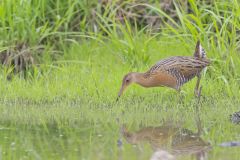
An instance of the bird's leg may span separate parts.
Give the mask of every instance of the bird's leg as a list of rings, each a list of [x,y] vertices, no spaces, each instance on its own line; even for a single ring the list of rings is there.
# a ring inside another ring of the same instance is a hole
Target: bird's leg
[[[195,93],[194,91],[195,96],[199,98],[201,94],[201,90],[202,88],[201,86],[199,90],[199,86],[201,78],[201,74],[198,74],[197,77],[197,82],[195,88]]]
[[[201,136],[200,135],[202,132],[202,125],[200,117],[200,108],[201,104],[200,102],[202,87],[201,85],[199,89],[199,87],[201,76],[201,74],[198,74],[197,77],[197,83],[195,89],[195,96],[197,97],[197,101],[195,105],[196,105],[195,111],[196,113],[195,119],[198,130],[197,135]]]

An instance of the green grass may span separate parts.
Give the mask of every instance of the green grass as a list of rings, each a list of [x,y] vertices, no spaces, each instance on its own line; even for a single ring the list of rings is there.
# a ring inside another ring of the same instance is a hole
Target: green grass
[[[3,71],[1,75],[1,103],[0,107],[1,135],[1,156],[5,159],[77,159],[118,159],[119,150],[117,146],[117,141],[121,136],[119,132],[120,127],[117,118],[133,132],[147,126],[162,126],[167,120],[175,124],[181,123],[182,127],[197,132],[195,117],[196,100],[193,94],[196,79],[192,80],[182,88],[182,103],[177,92],[168,88],[156,88],[146,89],[136,85],[129,87],[118,103],[114,102],[121,85],[122,76],[130,71],[145,71],[158,60],[165,57],[176,55],[191,55],[195,45],[189,46],[189,50],[181,41],[170,39],[154,39],[148,43],[148,50],[145,54],[149,56],[149,62],[140,64],[141,67],[134,67],[121,56],[114,42],[99,43],[95,41],[85,41],[81,45],[73,44],[65,53],[62,59],[50,65],[41,65],[43,73],[31,79],[26,80],[16,77],[11,81],[7,81]],[[229,121],[229,115],[238,110],[240,103],[239,80],[237,78],[224,79],[227,75],[223,71],[225,66],[219,66],[214,63],[204,73],[201,83],[203,87],[200,114],[204,131],[201,137],[205,140],[210,142],[213,148],[210,154],[211,159],[220,159],[225,152],[232,159],[238,159],[239,149],[224,149],[217,146],[223,141],[238,141],[240,128]],[[124,159],[139,159],[136,149],[123,140],[123,150],[122,155]],[[142,159],[148,159],[152,152],[150,147],[146,142],[145,150],[142,154]],[[213,59],[214,52],[210,48],[206,48],[208,56]]]
[[[171,16],[159,7],[160,3],[156,0],[139,3],[129,0],[121,4],[117,1],[113,1],[111,5],[101,4],[97,1],[53,0],[30,1],[4,0],[0,2],[0,51],[11,50],[13,46],[23,42],[27,44],[31,52],[39,61],[35,68],[27,72],[27,78],[23,79],[17,75],[13,77],[11,81],[7,81],[7,74],[12,70],[3,66],[0,71],[0,159],[119,159],[119,153],[125,159],[149,159],[153,151],[148,143],[135,147],[123,140],[123,150],[121,154],[116,142],[121,138],[119,131],[122,124],[126,124],[130,131],[135,131],[148,126],[160,126],[167,122],[180,125],[184,128],[197,132],[195,108],[197,100],[194,96],[195,79],[183,86],[181,94],[169,88],[152,88],[146,89],[136,85],[129,87],[119,101],[115,101],[124,75],[132,71],[142,72],[146,71],[159,60],[167,57],[176,55],[191,56],[195,48],[195,42],[200,39],[212,63],[203,73],[201,84],[203,86],[200,110],[200,116],[203,128],[202,139],[210,142],[213,148],[209,154],[209,159],[239,159],[239,147],[231,148],[222,148],[217,145],[225,141],[240,141],[239,133],[240,127],[231,123],[229,119],[229,115],[239,110],[240,102],[240,68],[239,45],[240,13],[238,0],[229,2],[218,0],[209,4],[199,1],[189,0],[190,12],[186,12],[186,5],[179,5],[179,1],[174,1],[176,17]],[[160,22],[157,28],[147,25],[144,15],[158,17]],[[140,18],[134,18],[126,16],[119,20],[119,8],[123,11],[140,14]],[[38,48],[43,48],[40,55]]]

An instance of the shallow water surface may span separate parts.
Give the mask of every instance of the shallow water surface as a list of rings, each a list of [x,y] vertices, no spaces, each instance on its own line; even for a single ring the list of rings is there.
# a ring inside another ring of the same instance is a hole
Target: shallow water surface
[[[227,160],[227,159],[236,160],[240,159],[240,146],[230,147],[224,147],[220,146],[221,143],[229,141],[239,140],[239,130],[237,125],[232,125],[229,121],[229,125],[224,127],[220,122],[213,119],[208,121],[201,121],[199,117],[204,118],[204,110],[198,114],[190,108],[189,113],[180,112],[187,115],[183,116],[175,116],[181,113],[175,114],[176,109],[144,112],[140,108],[134,112],[129,108],[130,111],[124,113],[121,109],[114,111],[109,108],[105,109],[87,108],[75,106],[53,106],[49,107],[28,106],[22,107],[22,111],[15,112],[14,107],[10,108],[7,106],[2,108],[0,130],[0,156],[4,159],[80,159],[89,160],[96,159],[103,160],[107,159],[126,160],[145,160],[176,159]],[[171,117],[170,115],[176,115]]]

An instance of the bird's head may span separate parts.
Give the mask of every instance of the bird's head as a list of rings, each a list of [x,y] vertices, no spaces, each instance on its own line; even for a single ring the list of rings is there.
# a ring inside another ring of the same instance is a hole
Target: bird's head
[[[126,74],[123,79],[122,81],[122,85],[118,94],[117,101],[119,98],[123,93],[126,88],[135,81],[135,73],[131,72],[131,73]]]

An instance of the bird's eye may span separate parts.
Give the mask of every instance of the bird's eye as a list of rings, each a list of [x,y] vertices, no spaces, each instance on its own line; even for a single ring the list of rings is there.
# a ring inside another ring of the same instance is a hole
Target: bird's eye
[[[126,83],[130,82],[129,81],[129,79],[126,79]]]

